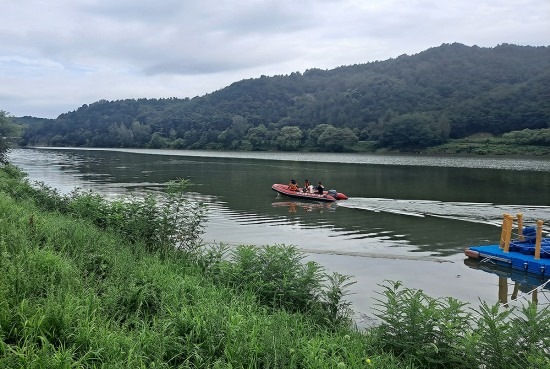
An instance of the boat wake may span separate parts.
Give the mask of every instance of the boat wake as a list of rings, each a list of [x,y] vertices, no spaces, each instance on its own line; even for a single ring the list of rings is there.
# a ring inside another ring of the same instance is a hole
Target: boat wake
[[[502,217],[504,213],[508,213],[512,215],[519,213],[523,213],[526,224],[541,219],[545,221],[546,231],[549,231],[548,224],[550,220],[550,206],[516,205],[500,205],[489,203],[455,202],[446,202],[430,200],[410,200],[379,198],[350,198],[349,200],[338,202],[338,206],[355,209],[359,209],[377,212],[384,212],[419,217],[431,216],[500,226],[502,222]]]

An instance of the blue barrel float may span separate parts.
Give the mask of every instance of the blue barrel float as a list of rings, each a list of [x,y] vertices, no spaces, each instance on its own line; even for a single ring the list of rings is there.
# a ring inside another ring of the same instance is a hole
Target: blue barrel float
[[[487,259],[492,261],[499,265],[516,269],[542,276],[550,277],[550,238],[542,238],[542,226],[543,222],[539,219],[536,226],[523,227],[523,214],[517,214],[517,217],[513,217],[505,213],[501,233],[501,239],[499,244],[478,246],[470,246],[464,250],[465,255],[473,259],[485,260]],[[519,239],[513,241],[511,237],[514,219],[518,221],[518,231]]]

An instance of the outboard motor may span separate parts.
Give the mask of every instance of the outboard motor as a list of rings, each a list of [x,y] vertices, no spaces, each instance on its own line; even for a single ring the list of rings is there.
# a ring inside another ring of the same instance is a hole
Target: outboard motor
[[[328,191],[328,195],[329,195],[335,198],[335,199],[337,198],[337,194],[338,194],[336,190],[332,189]]]

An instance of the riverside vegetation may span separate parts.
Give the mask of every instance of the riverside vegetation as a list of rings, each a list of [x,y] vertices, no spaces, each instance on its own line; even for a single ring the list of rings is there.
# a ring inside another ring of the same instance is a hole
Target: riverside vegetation
[[[206,248],[200,241],[204,209],[185,197],[185,181],[170,183],[166,192],[111,201],[91,192],[76,191],[64,196],[41,184],[31,185],[17,168],[6,164],[0,170],[0,367],[5,368],[482,368],[550,368],[548,353],[550,320],[549,311],[530,304],[517,311],[481,304],[477,312],[453,299],[433,299],[419,290],[408,289],[397,282],[388,282],[382,287],[377,307],[379,324],[366,330],[354,329],[349,303],[344,300],[352,280],[346,276],[328,273],[315,262],[304,263],[302,254],[296,248],[287,246],[239,247],[231,251],[222,246]]]

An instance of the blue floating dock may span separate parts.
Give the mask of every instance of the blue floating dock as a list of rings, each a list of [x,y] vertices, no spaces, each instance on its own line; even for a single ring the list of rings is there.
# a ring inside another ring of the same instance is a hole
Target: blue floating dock
[[[466,258],[463,263],[468,267],[477,270],[479,270],[497,275],[499,277],[503,277],[508,278],[522,286],[527,286],[527,291],[532,290],[532,287],[543,285],[548,279],[548,277],[534,274],[504,266],[494,263],[489,263],[483,262],[479,259]],[[548,284],[543,288],[550,291],[550,284]]]
[[[534,259],[534,255],[525,254],[518,251],[510,251],[506,253],[497,245],[489,245],[485,246],[472,246],[466,249],[465,253],[468,257],[476,259],[489,259],[499,265],[504,266],[534,274],[547,277],[550,277],[550,258],[542,258],[538,260]]]

